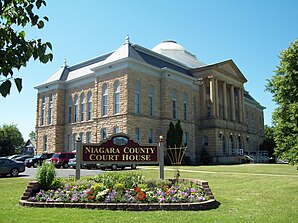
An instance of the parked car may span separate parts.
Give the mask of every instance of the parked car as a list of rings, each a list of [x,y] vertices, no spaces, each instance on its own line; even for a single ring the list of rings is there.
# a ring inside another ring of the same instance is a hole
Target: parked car
[[[0,175],[5,176],[9,174],[13,177],[17,177],[20,172],[24,172],[25,170],[25,166],[23,162],[19,162],[11,159],[5,158],[0,158]]]
[[[70,159],[68,163],[69,167],[74,168],[75,170],[76,166],[76,155],[74,158]],[[81,164],[81,168],[83,169],[86,168],[85,164]]]
[[[54,163],[55,167],[60,168],[62,166],[64,168],[68,168],[69,166],[68,164],[70,159],[73,159],[75,156],[75,154],[71,152],[57,152],[59,153],[55,153],[48,161]]]
[[[110,169],[114,171],[118,169],[119,168],[123,169],[122,170],[126,168],[126,167],[130,167],[131,169],[135,169],[137,168],[137,164],[100,164],[100,169],[104,170],[106,169]]]
[[[42,164],[43,161],[48,159],[52,157],[54,153],[41,153],[43,154],[38,154],[32,158],[30,159],[25,160],[25,165],[28,167],[32,167],[32,166],[36,168],[37,166]]]
[[[18,161],[25,162],[26,159],[29,159],[34,157],[31,155],[22,155],[18,157],[13,159],[13,160]]]

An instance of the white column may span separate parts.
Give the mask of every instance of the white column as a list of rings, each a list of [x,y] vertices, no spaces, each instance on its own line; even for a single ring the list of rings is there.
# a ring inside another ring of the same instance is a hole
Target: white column
[[[223,99],[224,113],[224,119],[228,120],[226,119],[228,119],[227,108],[227,94],[226,83],[224,80],[223,85]]]
[[[238,90],[238,102],[239,118],[239,122],[242,123],[243,121],[243,112],[242,108],[243,110],[242,101],[242,90],[240,87]]]
[[[212,103],[211,112],[211,116],[214,117],[215,115],[216,104],[215,87],[215,83],[214,78],[211,78],[210,81],[210,99]]]
[[[235,99],[234,90],[234,86],[231,85],[230,89],[231,103],[231,109],[232,117],[232,121],[235,121]]]
[[[215,79],[215,96],[216,110],[216,116],[219,117],[219,94],[218,81],[219,80]]]

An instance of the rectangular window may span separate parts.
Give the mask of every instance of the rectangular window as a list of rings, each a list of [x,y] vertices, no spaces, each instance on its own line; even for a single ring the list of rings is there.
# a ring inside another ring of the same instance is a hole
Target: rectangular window
[[[114,107],[114,112],[115,114],[119,114],[120,112],[120,96],[119,92],[116,92],[114,96],[115,98],[114,97],[115,102]]]
[[[186,101],[185,103],[184,101],[184,120],[186,121],[188,118],[188,112],[187,109],[188,111],[187,105]]]
[[[104,95],[103,98],[103,109],[102,116],[106,116],[107,114],[107,95]]]
[[[136,92],[135,95],[135,114],[140,114],[140,94]]]
[[[79,105],[75,104],[74,109],[74,122],[77,122],[78,120],[78,106]]]
[[[81,132],[79,135],[79,136],[81,140],[81,142],[85,143],[84,142],[84,133]]]
[[[189,139],[187,138],[189,138],[188,133],[188,132],[184,132],[183,138],[183,142],[184,146],[187,146],[188,144]]]
[[[47,144],[48,142],[47,135],[44,135],[43,140],[43,151],[47,151]]]
[[[84,121],[84,105],[86,104],[82,103],[81,106],[81,114],[80,121]]]
[[[107,133],[106,128],[102,128],[101,133],[101,139],[104,140],[107,138]]]
[[[140,130],[137,126],[137,128],[135,128],[135,139],[138,141],[140,141]]]
[[[150,95],[149,98],[149,116],[151,116],[152,118],[153,114],[153,96]]]
[[[49,100],[49,104],[48,119],[48,124],[51,125],[52,123],[52,115],[53,101],[53,95],[50,95]]]
[[[115,126],[117,127],[114,127],[114,134],[121,132],[120,131],[120,130],[119,126]]]
[[[42,126],[45,125],[45,95],[42,99],[42,103],[41,118],[41,124]]]
[[[173,119],[177,119],[177,111],[176,104],[176,100],[172,100],[172,117]]]
[[[68,105],[68,117],[67,122],[70,123],[71,123],[71,112],[72,108],[71,105]]]
[[[87,132],[87,143],[91,143],[92,141],[92,137],[91,132]]]
[[[148,134],[148,141],[149,143],[153,143],[153,137],[154,139],[153,130],[151,129],[149,129]]]

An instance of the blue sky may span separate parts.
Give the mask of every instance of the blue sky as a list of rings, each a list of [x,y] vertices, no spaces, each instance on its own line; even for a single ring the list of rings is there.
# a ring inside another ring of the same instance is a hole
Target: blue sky
[[[265,91],[266,79],[270,79],[279,63],[278,53],[287,48],[298,36],[298,0],[282,0],[278,1],[270,0],[210,0],[206,1],[194,0],[128,0],[124,1],[116,0],[48,0],[47,6],[42,9],[39,14],[48,16],[50,20],[43,30],[27,29],[27,38],[41,38],[52,43],[54,57],[53,62],[42,64],[37,61],[30,61],[26,67],[15,74],[23,79],[23,91],[19,94],[14,86],[10,95],[5,98],[0,98],[0,124],[16,124],[26,140],[30,132],[35,129],[37,92],[34,87],[42,83],[62,66],[65,58],[69,66],[111,51],[115,50],[122,45],[128,33],[131,42],[150,49],[164,40],[171,39],[176,41],[197,57],[201,61],[207,64],[211,64],[229,59],[233,60],[248,80],[244,87],[265,107],[265,124],[271,125],[271,114],[275,107],[271,94]]]

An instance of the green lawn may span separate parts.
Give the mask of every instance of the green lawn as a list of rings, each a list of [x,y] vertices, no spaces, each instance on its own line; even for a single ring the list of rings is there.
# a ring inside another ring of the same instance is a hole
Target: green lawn
[[[297,222],[298,216],[298,172],[295,167],[287,165],[267,164],[257,165],[239,165],[217,166],[179,167],[182,178],[193,178],[207,180],[216,198],[221,203],[218,209],[206,211],[164,211],[142,212],[120,211],[91,210],[79,209],[35,208],[22,207],[17,204],[29,181],[28,179],[18,178],[0,178],[0,222],[33,222],[128,222],[132,223],[139,222],[235,222]],[[139,167],[138,171],[148,178],[155,178],[159,176],[158,167]],[[166,166],[165,177],[169,178],[173,178],[175,168]]]

